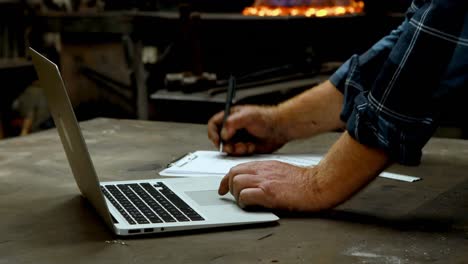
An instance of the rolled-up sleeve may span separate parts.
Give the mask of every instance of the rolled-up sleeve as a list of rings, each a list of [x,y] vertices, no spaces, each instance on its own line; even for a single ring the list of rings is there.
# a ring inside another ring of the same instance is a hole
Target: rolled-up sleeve
[[[458,0],[420,1],[418,7],[413,3],[406,20],[399,28],[380,41],[364,54],[352,56],[330,79],[344,95],[344,102],[341,119],[346,122],[348,134],[363,144],[385,150],[394,161],[406,165],[416,165],[420,163],[422,149],[436,129],[442,100],[438,95],[443,94],[440,90],[443,77],[452,62],[454,53],[463,41],[460,37],[465,22],[467,1]]]

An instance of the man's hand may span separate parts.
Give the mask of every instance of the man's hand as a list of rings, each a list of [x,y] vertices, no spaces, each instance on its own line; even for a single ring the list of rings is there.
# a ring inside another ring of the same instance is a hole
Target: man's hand
[[[256,206],[260,206],[268,208],[299,211],[316,211],[322,209],[320,201],[317,200],[316,190],[313,189],[317,186],[314,180],[315,168],[307,168],[294,166],[289,164],[277,161],[261,161],[244,163],[233,167],[221,182],[218,192],[223,195],[230,191],[238,203],[241,207]]]
[[[335,88],[329,80],[317,86],[302,93],[276,106],[241,106],[233,107],[231,115],[228,117],[221,133],[222,138],[225,143],[223,150],[229,154],[234,155],[242,155],[256,153],[270,153],[278,149],[290,140],[310,137],[327,131],[344,128],[344,124],[340,119],[340,115],[343,99],[343,94]],[[208,123],[208,136],[215,146],[219,146],[220,142],[220,129],[225,112],[219,112],[210,119]],[[240,131],[245,131],[252,136],[247,139],[234,139],[238,136],[233,136]]]
[[[222,180],[218,191],[220,195],[225,195],[229,190],[241,206],[262,206],[268,208],[312,212],[332,208],[345,201],[365,186],[381,172],[390,162],[388,155],[381,150],[362,145],[345,132],[331,148],[318,165],[314,167],[303,168],[276,161],[249,162],[233,167]]]
[[[229,154],[234,155],[243,155],[255,153],[270,153],[276,150],[285,144],[287,140],[281,131],[281,127],[276,118],[276,108],[273,106],[248,106],[237,106],[232,108],[231,113],[226,122],[221,133],[222,138],[225,142],[223,150]],[[219,136],[221,124],[225,113],[222,111],[214,115],[208,122],[208,136],[213,143],[218,146],[221,140]],[[251,137],[238,140],[232,140],[237,131],[245,130]]]

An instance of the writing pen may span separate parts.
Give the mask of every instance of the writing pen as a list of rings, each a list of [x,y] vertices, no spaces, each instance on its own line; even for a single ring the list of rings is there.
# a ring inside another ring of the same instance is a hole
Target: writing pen
[[[219,152],[222,152],[224,143],[221,137],[221,132],[230,113],[232,102],[232,101],[234,97],[236,86],[236,81],[235,77],[231,75],[229,79],[228,89],[227,94],[225,106],[223,121],[221,125],[220,134],[220,143]]]

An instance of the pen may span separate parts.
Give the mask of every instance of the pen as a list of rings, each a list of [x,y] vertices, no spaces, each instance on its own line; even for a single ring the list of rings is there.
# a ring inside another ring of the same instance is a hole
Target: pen
[[[235,93],[236,81],[235,77],[231,75],[229,79],[228,89],[227,94],[225,106],[223,122],[222,121],[220,132],[220,143],[219,152],[222,152],[224,143],[221,137],[221,132],[230,113],[233,98]]]

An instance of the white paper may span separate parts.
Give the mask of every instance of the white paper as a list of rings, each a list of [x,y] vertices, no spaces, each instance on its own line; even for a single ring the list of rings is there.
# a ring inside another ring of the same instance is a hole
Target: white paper
[[[177,161],[164,170],[160,172],[160,175],[165,176],[200,176],[219,175],[223,176],[233,167],[239,164],[252,161],[273,160],[280,161],[299,166],[309,166],[318,164],[322,156],[306,155],[273,154],[265,155],[257,155],[242,157],[236,157],[228,156],[225,154],[214,151],[197,151],[187,155],[183,158]]]
[[[275,160],[303,167],[317,165],[323,156],[318,155],[298,154],[294,155],[290,154],[265,154],[242,157],[234,157],[215,151],[197,151],[187,155],[181,159],[169,165],[170,166],[159,173],[162,176],[196,177],[211,176],[223,177],[233,167],[239,164],[252,161]],[[420,178],[416,177],[392,173],[384,172],[378,176],[392,179],[409,182],[420,180]]]

